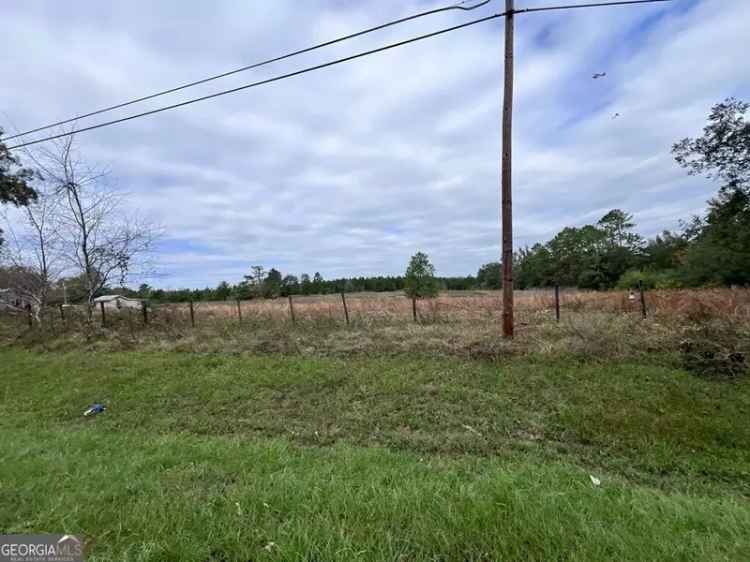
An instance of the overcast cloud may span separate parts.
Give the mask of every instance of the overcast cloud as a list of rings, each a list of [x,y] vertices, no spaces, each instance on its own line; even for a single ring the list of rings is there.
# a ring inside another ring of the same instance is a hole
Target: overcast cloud
[[[428,252],[441,275],[464,275],[499,257],[499,168],[503,22],[493,21],[335,67],[79,136],[81,153],[108,166],[132,205],[165,227],[158,255],[162,275],[153,284],[166,287],[214,285],[224,279],[236,283],[253,263],[280,269],[285,273],[320,272],[326,277],[400,273],[415,250]],[[563,226],[593,222],[614,206],[633,213],[643,235],[652,235],[701,210],[718,186],[679,170],[669,153],[672,142],[699,133],[711,105],[729,96],[750,98],[750,69],[746,57],[750,3],[745,0],[676,0],[670,4],[520,15],[517,19],[514,208],[516,247],[547,239]],[[2,5],[3,22],[0,94],[0,127],[26,129],[232,68],[442,4],[438,2],[318,1],[121,2],[6,0]],[[137,106],[144,110],[279,74],[500,11],[502,2],[496,0],[478,11],[445,13]],[[549,3],[555,0],[517,0],[518,8]],[[108,114],[113,117],[131,114],[133,107]],[[606,79],[592,80],[594,72],[607,72]]]

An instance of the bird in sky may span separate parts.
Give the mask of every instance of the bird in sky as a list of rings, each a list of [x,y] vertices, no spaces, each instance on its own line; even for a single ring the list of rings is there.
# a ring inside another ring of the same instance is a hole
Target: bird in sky
[[[602,73],[597,73],[593,74],[592,78],[595,80],[601,78],[608,76],[606,72],[600,72]]]
[[[613,120],[618,118],[619,116],[620,118],[620,113],[615,113],[612,117]]]

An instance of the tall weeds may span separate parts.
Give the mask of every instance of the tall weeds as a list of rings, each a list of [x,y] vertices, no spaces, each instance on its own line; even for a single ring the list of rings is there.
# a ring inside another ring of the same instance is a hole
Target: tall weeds
[[[586,359],[624,360],[650,358],[682,365],[694,372],[713,374],[721,372],[734,376],[744,372],[750,347],[750,291],[745,289],[658,290],[646,294],[647,319],[641,317],[640,298],[630,299],[627,292],[561,292],[561,322],[555,322],[553,291],[518,291],[517,296],[517,337],[510,343],[500,337],[501,303],[498,293],[445,294],[436,299],[418,301],[417,323],[413,320],[410,300],[399,295],[347,296],[350,322],[346,324],[339,296],[299,297],[294,300],[295,318],[293,323],[287,299],[240,302],[241,319],[235,302],[195,303],[193,328],[188,304],[161,305],[149,308],[147,324],[139,310],[107,311],[104,326],[98,310],[90,320],[84,307],[66,308],[62,319],[59,310],[47,311],[44,324],[29,325],[23,316],[0,317],[0,342],[5,345],[37,346],[44,349],[68,349],[82,346],[93,349],[143,349],[215,352],[290,353],[345,356],[360,353],[446,355],[493,359],[520,354],[568,355]]]

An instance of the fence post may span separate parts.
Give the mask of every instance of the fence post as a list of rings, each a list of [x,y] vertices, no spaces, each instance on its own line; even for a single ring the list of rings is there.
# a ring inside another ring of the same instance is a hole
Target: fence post
[[[195,326],[194,308],[194,304],[192,300],[189,303],[190,319],[191,323],[191,327],[194,328]]]
[[[640,296],[641,311],[643,319],[647,318],[647,312],[645,298],[645,293],[642,280],[639,280],[638,285]]]
[[[148,325],[148,313],[147,306],[145,302],[146,301],[142,301],[142,313],[143,317],[144,325]]]
[[[102,327],[106,327],[105,303],[102,301],[101,303],[100,301],[101,317],[101,325]]]
[[[412,303],[413,321],[417,323],[417,311],[416,300],[416,296],[412,296]]]
[[[341,295],[342,301],[345,315],[346,325],[348,326],[350,322],[349,317],[348,309],[345,297],[345,294],[342,290]]]
[[[559,322],[560,320],[560,300],[559,285],[555,284],[554,290],[555,298],[555,311],[556,321]]]
[[[242,316],[241,303],[240,299],[236,299],[236,304],[238,316],[238,321],[241,325],[242,321]]]
[[[290,312],[291,319],[293,324],[296,324],[292,295],[289,295],[288,298],[289,302]]]

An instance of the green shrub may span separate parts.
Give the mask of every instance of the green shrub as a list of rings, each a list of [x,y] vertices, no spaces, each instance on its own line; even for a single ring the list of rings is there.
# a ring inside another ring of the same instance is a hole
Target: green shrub
[[[639,281],[643,282],[643,287],[648,290],[681,288],[683,285],[676,270],[645,271],[633,270],[629,270],[621,276],[616,285],[618,289],[630,289],[638,286]]]
[[[606,279],[601,272],[593,270],[585,270],[577,277],[577,286],[582,289],[590,289],[599,290],[607,287]]]

